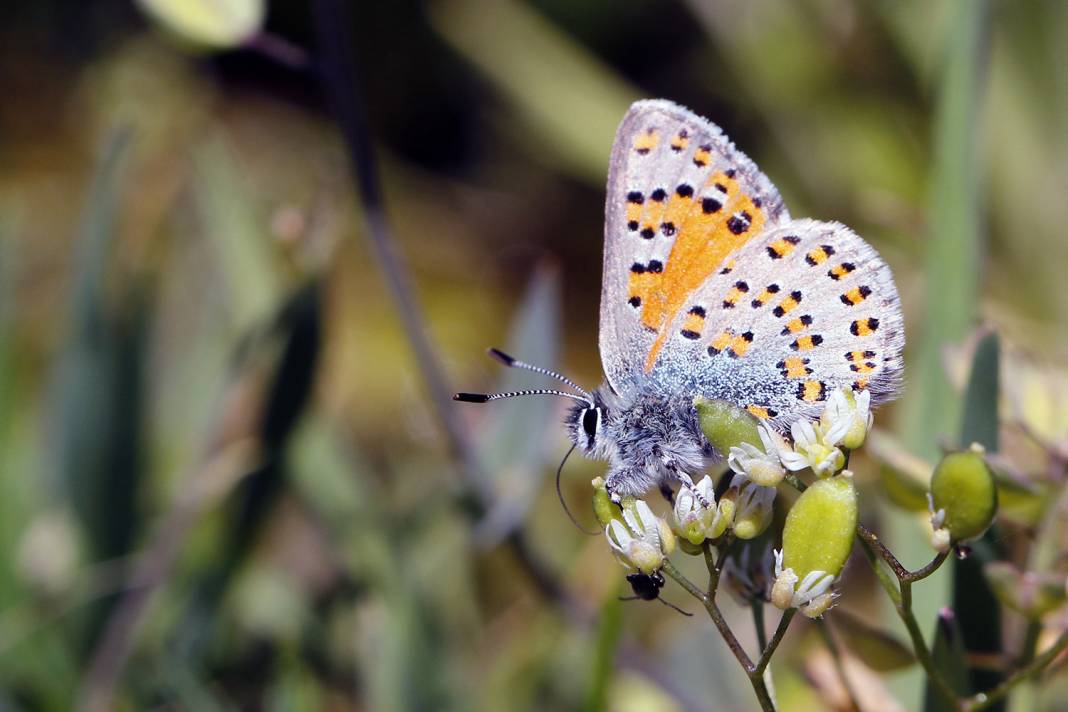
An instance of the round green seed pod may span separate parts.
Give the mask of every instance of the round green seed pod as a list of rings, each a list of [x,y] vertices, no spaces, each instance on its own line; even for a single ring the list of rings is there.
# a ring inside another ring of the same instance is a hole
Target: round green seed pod
[[[788,513],[783,532],[783,567],[791,569],[801,581],[812,571],[822,571],[834,577],[839,575],[851,552],[858,518],[857,494],[850,471],[843,471],[839,475],[818,481],[803,492]]]
[[[738,447],[742,443],[748,443],[763,450],[762,442],[759,435],[757,419],[746,410],[726,401],[699,398],[694,401],[694,406],[697,412],[699,424],[706,438],[723,458],[727,457],[732,447]]]
[[[985,461],[981,447],[974,446],[968,450],[947,454],[939,463],[932,474],[930,490],[935,512],[944,511],[944,517],[941,526],[948,530],[953,541],[964,541],[980,537],[993,522],[997,509],[997,490],[995,478]]]

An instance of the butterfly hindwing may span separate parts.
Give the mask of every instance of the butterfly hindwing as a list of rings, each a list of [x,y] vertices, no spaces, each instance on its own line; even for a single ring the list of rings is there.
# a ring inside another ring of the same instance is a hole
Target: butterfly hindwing
[[[687,296],[687,303],[674,315],[651,377],[668,389],[725,399],[750,408],[752,413],[784,425],[801,416],[812,416],[822,411],[824,401],[836,388],[869,389],[876,403],[892,395],[901,377],[904,334],[899,299],[889,268],[869,245],[844,225],[807,220],[788,221],[747,242],[727,259],[731,269],[722,269]]]
[[[738,151],[717,126],[667,101],[641,101],[633,105],[621,123],[612,152],[607,191],[604,268],[600,323],[600,350],[607,379],[616,391],[624,391],[653,370],[673,336],[668,326],[695,292],[728,263],[728,257],[760,235],[790,218],[775,187],[742,152]]]

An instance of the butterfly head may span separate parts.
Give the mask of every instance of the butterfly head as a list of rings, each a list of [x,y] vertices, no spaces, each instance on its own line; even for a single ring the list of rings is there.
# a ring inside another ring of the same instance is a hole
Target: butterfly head
[[[567,417],[566,422],[571,440],[579,451],[588,456],[604,449],[606,439],[603,428],[607,414],[607,407],[599,397],[595,394],[589,403],[575,405],[570,411]]]

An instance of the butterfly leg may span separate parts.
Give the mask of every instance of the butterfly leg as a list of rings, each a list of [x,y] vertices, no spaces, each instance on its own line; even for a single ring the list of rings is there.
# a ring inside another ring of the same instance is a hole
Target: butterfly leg
[[[711,508],[712,504],[697,490],[691,477],[686,472],[682,471],[672,459],[666,455],[660,454],[664,466],[668,471],[673,479],[677,480],[681,485],[687,487],[704,508]]]

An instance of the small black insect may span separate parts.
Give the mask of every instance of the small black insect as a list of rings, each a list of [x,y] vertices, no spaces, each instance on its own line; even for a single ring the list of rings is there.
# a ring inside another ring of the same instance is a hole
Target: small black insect
[[[625,576],[635,595],[619,599],[624,601],[633,600],[642,600],[649,601],[656,600],[686,616],[693,616],[661,598],[659,593],[665,584],[665,579],[658,570],[650,574],[636,572]]]

